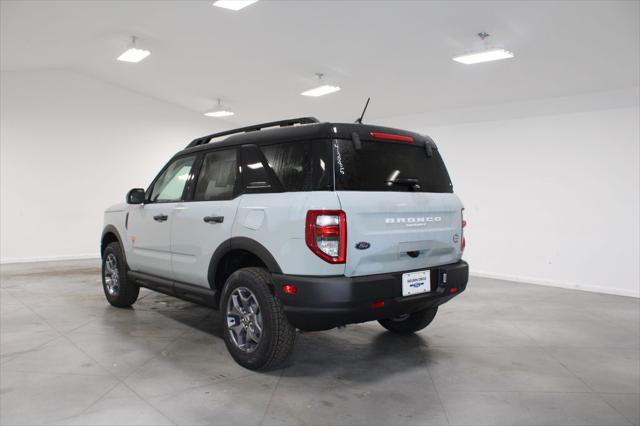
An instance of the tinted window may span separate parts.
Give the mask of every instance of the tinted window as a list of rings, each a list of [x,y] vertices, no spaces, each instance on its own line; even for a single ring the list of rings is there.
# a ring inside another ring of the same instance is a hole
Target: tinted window
[[[311,159],[311,148],[310,143],[298,142],[300,143],[287,143],[261,147],[269,165],[276,175],[287,191],[300,191],[309,190],[311,181],[311,169],[310,165]]]
[[[154,184],[150,199],[151,202],[176,202],[181,200],[186,185],[190,175],[195,156],[190,156],[177,159],[171,163],[159,177]]]
[[[434,149],[432,157],[428,157],[424,147],[395,142],[374,142],[362,141],[362,150],[356,151],[351,140],[337,140],[334,145],[335,152],[336,184],[336,190],[383,191],[407,191],[430,192],[452,192],[452,186],[446,169],[438,151]]]
[[[308,142],[302,141],[265,146],[261,147],[269,165],[282,184],[286,191],[302,191],[332,189],[331,160],[330,141],[325,141]]]
[[[227,200],[232,198],[237,175],[237,171],[236,150],[225,150],[207,153],[204,157],[203,162],[198,179],[194,199],[198,201]]]
[[[246,146],[242,148],[242,165],[244,188],[250,192],[263,192],[271,190],[272,186],[272,182],[265,166],[262,160],[262,155],[256,146]]]

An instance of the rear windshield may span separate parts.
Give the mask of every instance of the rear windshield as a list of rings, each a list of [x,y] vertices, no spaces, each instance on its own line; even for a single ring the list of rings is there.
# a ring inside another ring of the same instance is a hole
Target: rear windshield
[[[377,191],[407,191],[445,193],[453,192],[450,179],[441,157],[437,150],[433,150],[433,157],[427,156],[424,146],[415,146],[399,142],[363,141],[361,149],[356,151],[352,140],[335,140],[334,145],[335,173],[335,190]]]

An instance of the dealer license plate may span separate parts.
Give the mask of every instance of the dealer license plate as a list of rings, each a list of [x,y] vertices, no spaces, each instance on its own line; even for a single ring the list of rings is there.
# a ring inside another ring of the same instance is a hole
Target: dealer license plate
[[[402,276],[402,288],[403,296],[406,296],[428,292],[429,292],[431,287],[430,284],[430,275],[431,275],[429,270],[423,270],[425,271],[420,271],[405,273]]]

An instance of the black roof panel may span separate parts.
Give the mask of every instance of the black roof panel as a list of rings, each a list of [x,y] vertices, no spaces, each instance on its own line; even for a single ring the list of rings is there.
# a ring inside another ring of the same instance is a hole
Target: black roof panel
[[[347,123],[312,122],[311,124],[293,125],[282,127],[271,127],[260,130],[253,130],[243,131],[243,129],[250,129],[256,126],[237,129],[241,133],[231,130],[226,134],[232,133],[223,140],[206,142],[219,133],[195,139],[187,148],[175,155],[211,149],[249,144],[264,145],[279,142],[287,142],[299,140],[304,140],[334,138],[351,139],[354,132],[364,140],[372,140],[371,132],[389,133],[413,137],[415,145],[424,146],[426,142],[435,146],[429,137],[405,130],[367,124]],[[199,140],[199,144],[194,143]]]

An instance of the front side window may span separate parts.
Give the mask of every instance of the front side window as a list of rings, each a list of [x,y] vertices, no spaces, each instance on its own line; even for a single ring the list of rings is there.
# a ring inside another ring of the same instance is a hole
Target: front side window
[[[159,177],[156,181],[153,187],[150,198],[150,202],[177,202],[181,200],[184,192],[184,189],[189,179],[195,158],[195,156],[190,156],[177,159],[172,162]]]
[[[199,201],[228,200],[233,198],[234,188],[237,176],[237,170],[236,149],[211,152],[205,155],[197,182],[194,200]]]

